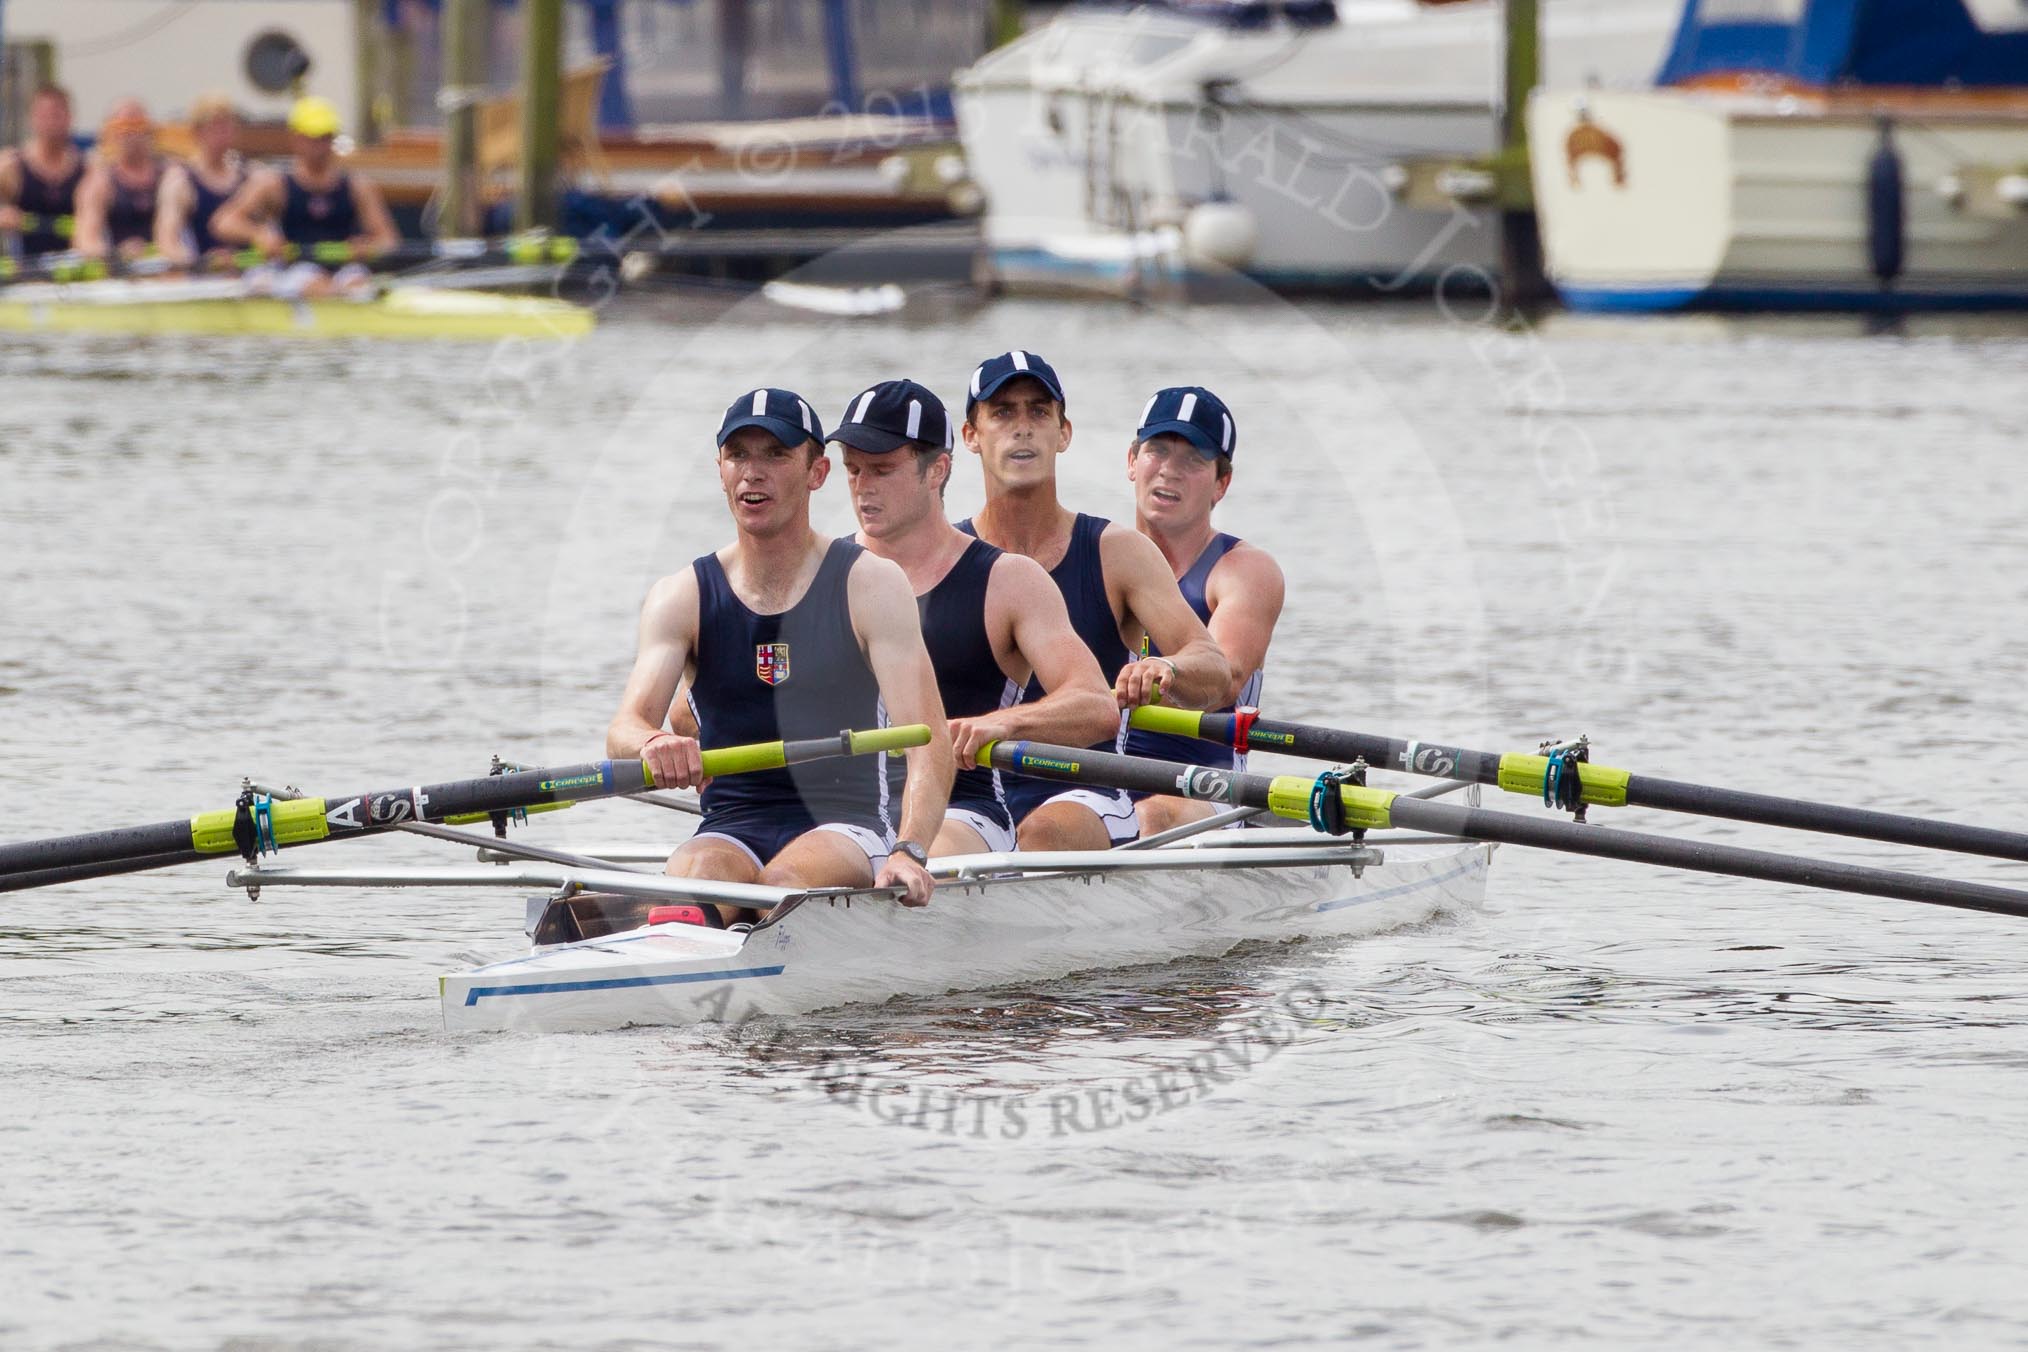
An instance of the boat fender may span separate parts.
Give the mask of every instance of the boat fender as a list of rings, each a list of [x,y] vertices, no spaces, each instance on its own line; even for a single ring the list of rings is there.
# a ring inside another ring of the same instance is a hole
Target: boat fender
[[[1894,140],[1892,118],[1882,117],[1878,123],[1878,137],[1867,171],[1867,216],[1869,261],[1872,272],[1883,290],[1891,290],[1904,267],[1906,210],[1902,160]]]
[[[1253,261],[1259,238],[1258,222],[1250,209],[1228,198],[1199,203],[1190,210],[1184,220],[1183,232],[1186,254],[1193,263],[1239,269]]]

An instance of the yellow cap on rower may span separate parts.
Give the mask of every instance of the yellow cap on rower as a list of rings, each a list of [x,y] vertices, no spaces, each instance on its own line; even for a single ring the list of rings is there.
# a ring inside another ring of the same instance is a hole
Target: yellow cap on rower
[[[305,96],[295,101],[288,118],[288,127],[292,132],[309,137],[335,136],[341,129],[341,120],[337,109],[330,101],[316,96]]]

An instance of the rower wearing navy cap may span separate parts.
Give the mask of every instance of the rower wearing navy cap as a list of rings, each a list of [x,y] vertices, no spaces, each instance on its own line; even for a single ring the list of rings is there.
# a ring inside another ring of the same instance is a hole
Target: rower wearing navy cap
[[[1138,531],[1063,507],[1057,498],[1056,459],[1069,448],[1072,434],[1061,381],[1047,362],[1032,352],[1016,350],[988,359],[972,373],[963,434],[967,447],[981,458],[987,501],[975,519],[958,526],[999,548],[1030,557],[1047,569],[1065,600],[1072,624],[1114,686],[1116,704],[1122,710],[1160,699],[1188,708],[1214,707],[1225,700],[1231,683],[1230,667],[1198,616],[1186,605],[1160,549]],[[1016,776],[1006,777],[1023,849],[1099,849],[1134,838],[1139,828],[1134,808],[1125,795]],[[1152,637],[1163,655],[1141,663],[1130,659],[1145,635]],[[1124,729],[1123,721],[1100,749],[1118,750]],[[1043,689],[1031,679],[1028,694],[1039,698]]]
[[[822,538],[810,526],[810,497],[829,477],[822,426],[805,400],[786,390],[762,388],[742,396],[727,411],[718,434],[718,473],[736,528],[735,542],[653,585],[642,610],[637,658],[606,740],[610,757],[645,759],[659,784],[686,788],[701,781],[701,748],[833,736],[843,729],[919,723],[932,727],[932,741],[907,752],[906,794],[893,801],[884,755],[834,759],[714,780],[703,790],[703,821],[667,863],[672,875],[786,887],[900,885],[909,904],[925,904],[933,887],[923,862],[942,821],[953,770],[948,734],[907,577],[900,568],[847,539]],[[680,684],[686,682],[695,738],[662,727]],[[702,907],[704,923],[725,918]]]
[[[830,439],[841,445],[861,546],[900,565],[911,582],[949,727],[958,769],[943,824],[930,852],[943,856],[1016,849],[1015,823],[1000,772],[974,766],[977,749],[991,741],[1017,739],[1080,745],[1115,734],[1119,713],[1096,660],[1072,627],[1063,599],[1040,564],[957,531],[946,517],[942,499],[952,470],[953,429],[946,408],[933,392],[911,380],[883,382],[854,397]],[[1034,701],[1021,700],[1031,676],[1049,692]]]
[[[1258,703],[1266,653],[1285,598],[1282,570],[1265,550],[1214,529],[1211,513],[1230,488],[1238,427],[1228,407],[1207,388],[1193,386],[1162,389],[1145,406],[1126,461],[1136,497],[1136,527],[1161,549],[1185,601],[1203,621],[1233,667],[1233,681],[1224,694],[1222,712]],[[1129,729],[1127,752],[1157,759],[1245,769],[1245,753],[1204,741]],[[1137,805],[1143,834],[1150,834],[1211,815],[1211,805],[1169,796],[1142,796]],[[1146,640],[1143,656],[1159,656],[1160,647]]]

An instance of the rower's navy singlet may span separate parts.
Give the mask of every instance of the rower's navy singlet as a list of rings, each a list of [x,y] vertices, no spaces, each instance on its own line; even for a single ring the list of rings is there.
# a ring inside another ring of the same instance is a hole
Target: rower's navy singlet
[[[738,597],[716,555],[705,555],[692,564],[699,587],[698,633],[690,698],[702,746],[711,749],[771,741],[834,736],[842,730],[884,727],[888,721],[877,683],[852,627],[847,577],[863,549],[850,539],[833,540],[804,596],[783,613],[762,615],[748,608]],[[807,827],[828,822],[857,825],[891,836],[885,753],[869,756],[828,758],[789,767],[716,778],[704,789],[701,833],[714,830],[714,817],[733,820],[763,815],[771,822]]]
[[[1050,574],[1065,600],[1072,626],[1097,659],[1106,683],[1112,684],[1132,656],[1120,636],[1118,618],[1112,610],[1104,574],[1100,540],[1110,521],[1078,512],[1074,522],[1069,548]],[[1017,823],[1048,798],[1073,786],[1060,782],[1013,774],[1002,774],[1002,785]],[[1044,692],[1038,681],[1031,677],[1023,699],[1040,699]],[[1107,742],[1095,744],[1093,749],[1116,752],[1122,748],[1119,736]],[[956,527],[968,534],[978,534],[969,518]]]
[[[152,163],[153,176],[146,188],[135,188],[116,174],[111,175],[111,192],[106,214],[107,240],[114,246],[136,240],[145,242],[152,239],[157,201],[163,170],[163,162],[159,157]]]
[[[34,225],[22,231],[19,238],[21,251],[26,255],[64,251],[71,247],[76,191],[86,170],[81,156],[66,176],[56,180],[46,179],[36,172],[23,155],[17,161],[20,183],[17,207],[26,215],[37,218]]]
[[[1215,742],[1129,728],[1125,747],[1129,754],[1182,763],[1245,770],[1246,754]],[[1206,595],[1207,582],[1214,568],[1241,540],[1237,537],[1220,532],[1177,582],[1184,599],[1206,624],[1212,617]],[[1257,668],[1247,679],[1236,703],[1216,712],[1229,713],[1236,707],[1257,705],[1263,681],[1263,671]],[[1143,642],[1146,656],[1161,655],[1151,637]]]
[[[360,232],[359,216],[350,189],[349,177],[341,172],[332,188],[316,193],[303,186],[291,172],[285,179],[286,199],[280,222],[281,235],[290,243],[303,246],[325,243],[342,243]]]
[[[211,189],[198,174],[196,165],[185,165],[193,191],[193,205],[188,225],[192,248],[200,255],[228,246],[211,233],[210,222],[220,207],[234,195],[245,182],[247,175],[243,169],[236,173],[229,188],[222,192]]]
[[[917,598],[920,621],[946,715],[950,718],[975,717],[1007,708],[1022,699],[1022,688],[1006,677],[997,660],[984,615],[990,574],[1003,551],[974,538],[943,578],[931,590]],[[973,811],[1013,830],[1015,823],[998,770],[961,766],[957,771],[948,806]],[[902,760],[898,756],[889,776],[894,793],[900,793]]]

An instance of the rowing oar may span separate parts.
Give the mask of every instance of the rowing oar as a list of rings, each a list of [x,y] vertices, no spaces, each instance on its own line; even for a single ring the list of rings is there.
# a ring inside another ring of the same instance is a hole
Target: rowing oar
[[[2028,834],[1656,778],[1577,760],[1553,761],[1551,755],[1499,754],[1238,714],[1212,714],[1147,705],[1131,712],[1132,727],[1202,739],[1245,750],[1256,749],[1337,762],[1363,759],[1372,767],[1496,786],[1504,791],[1548,799],[1558,798],[1555,781],[1576,772],[1576,794],[1565,780],[1561,806],[1636,806],[2028,862]]]
[[[1574,823],[1457,806],[1341,782],[1333,777],[1265,776],[1029,742],[999,742],[980,749],[979,764],[1048,779],[1175,796],[1233,806],[1262,807],[1277,816],[1336,830],[1380,830],[1396,826],[1448,836],[1983,911],[2028,918],[2028,892]]]
[[[0,892],[189,863],[232,854],[252,859],[269,850],[392,830],[414,822],[478,823],[498,813],[634,794],[656,787],[652,774],[641,760],[625,760],[517,772],[438,784],[327,798],[272,800],[246,793],[234,808],[204,813],[187,819],[0,846]],[[919,724],[864,731],[846,731],[832,737],[751,745],[703,751],[703,774],[713,777],[773,769],[816,759],[900,750],[928,743],[931,733]]]
[[[577,262],[584,252],[576,238],[535,235],[403,242],[380,253],[364,251],[346,241],[329,241],[306,246],[288,245],[282,261],[291,262],[306,258],[331,268],[356,261],[383,272],[428,263],[454,263],[466,266],[491,265],[568,265]],[[151,252],[137,258],[95,259],[70,250],[17,260],[0,256],[0,282],[43,280],[64,283],[97,281],[115,277],[138,278],[157,276],[177,270],[165,257]],[[260,250],[249,248],[235,251],[225,260],[226,266],[242,271],[270,261]],[[201,260],[187,271],[203,274],[215,270],[208,260]]]

